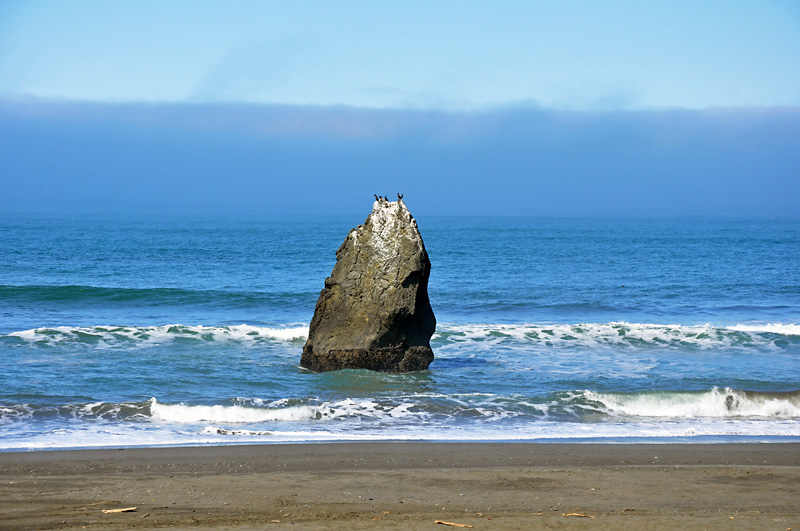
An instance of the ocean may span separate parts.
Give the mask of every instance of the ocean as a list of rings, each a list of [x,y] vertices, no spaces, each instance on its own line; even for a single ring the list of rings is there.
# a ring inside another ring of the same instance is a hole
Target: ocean
[[[391,374],[352,370],[315,374],[298,365],[316,300],[348,230],[365,220],[371,206],[365,203],[363,215],[282,218],[242,214],[0,214],[0,451],[82,448],[375,440],[591,442],[800,442],[800,220],[486,217],[416,217],[432,263],[429,293],[438,324],[431,343],[436,357],[427,372]]]

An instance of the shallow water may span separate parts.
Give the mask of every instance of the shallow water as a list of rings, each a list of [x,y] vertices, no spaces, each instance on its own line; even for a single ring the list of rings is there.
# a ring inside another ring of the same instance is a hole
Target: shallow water
[[[334,252],[358,218],[280,219],[234,217],[176,218],[13,216],[0,214],[0,379],[0,449],[379,439],[469,440],[693,441],[800,440],[800,222],[783,220],[660,219],[417,218],[433,266],[429,289],[438,324],[432,343],[436,358],[428,371],[400,376],[349,370],[315,375],[297,366],[317,296],[335,261]]]

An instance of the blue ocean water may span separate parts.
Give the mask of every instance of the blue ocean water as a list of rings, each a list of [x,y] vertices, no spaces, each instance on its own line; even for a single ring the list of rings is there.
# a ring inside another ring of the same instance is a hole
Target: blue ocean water
[[[0,450],[349,440],[634,441],[800,441],[800,220],[417,217],[432,264],[429,294],[438,322],[432,345],[436,358],[428,371],[401,375],[349,370],[316,375],[299,367],[300,355],[316,300],[335,261],[334,253],[351,227],[363,222],[365,216],[281,218],[204,214],[178,216],[0,214]]]

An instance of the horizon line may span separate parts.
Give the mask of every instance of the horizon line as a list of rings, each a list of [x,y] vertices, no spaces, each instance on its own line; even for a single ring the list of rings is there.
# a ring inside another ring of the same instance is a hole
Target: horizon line
[[[295,103],[234,100],[214,101],[123,99],[80,99],[64,97],[50,97],[27,94],[0,94],[0,103],[36,105],[89,105],[111,107],[224,107],[235,108],[254,107],[274,109],[332,111],[380,112],[391,113],[399,112],[406,113],[452,115],[465,115],[498,114],[523,111],[597,115],[613,114],[660,113],[718,113],[750,111],[754,112],[783,110],[800,111],[800,104],[760,105],[712,105],[700,107],[676,106],[633,106],[614,108],[584,108],[553,106],[546,106],[534,101],[523,100],[498,104],[490,104],[470,106],[393,106],[359,105],[344,103]]]

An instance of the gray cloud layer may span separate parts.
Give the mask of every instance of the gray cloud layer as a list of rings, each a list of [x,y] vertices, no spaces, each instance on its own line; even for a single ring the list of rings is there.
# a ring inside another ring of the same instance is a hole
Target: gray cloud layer
[[[390,195],[402,191],[416,213],[458,215],[694,215],[797,216],[800,211],[800,159],[795,144],[800,135],[800,108],[588,113],[519,109],[474,113],[374,110],[339,107],[302,107],[246,105],[119,105],[28,100],[0,102],[0,208],[19,210],[61,210],[142,209],[170,211],[247,211],[275,215],[323,213],[363,213],[373,193]]]

